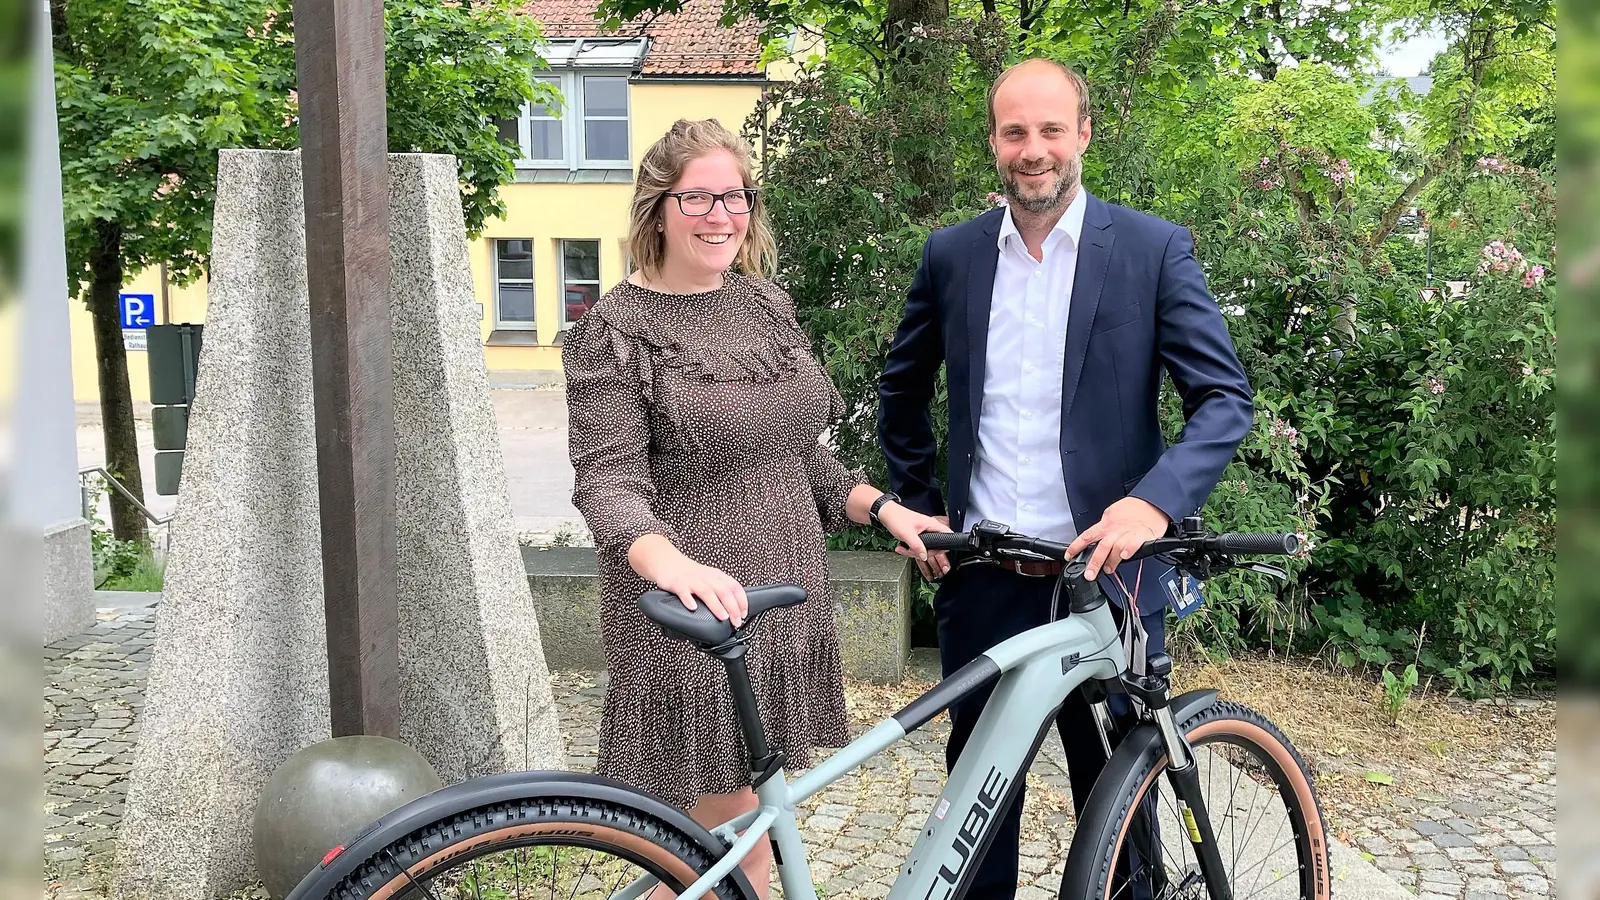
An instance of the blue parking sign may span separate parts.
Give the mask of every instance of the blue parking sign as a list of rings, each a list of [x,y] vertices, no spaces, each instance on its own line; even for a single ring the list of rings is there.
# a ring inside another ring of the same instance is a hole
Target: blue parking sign
[[[125,330],[146,329],[154,324],[155,298],[153,294],[137,293],[120,293],[120,306],[121,327]]]

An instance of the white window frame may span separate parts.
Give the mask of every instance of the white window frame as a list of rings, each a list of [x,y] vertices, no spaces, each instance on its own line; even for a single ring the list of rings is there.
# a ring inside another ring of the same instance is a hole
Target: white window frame
[[[536,272],[534,268],[532,251],[536,241],[531,238],[494,238],[491,245],[493,280],[493,318],[495,330],[537,331],[537,299]],[[501,273],[501,244],[512,241],[526,241],[529,246],[529,261],[530,273],[525,285],[529,289],[535,315],[534,321],[507,321],[502,318],[500,289],[503,283],[521,286],[525,279],[503,279]]]
[[[557,246],[558,287],[560,294],[561,330],[566,330],[577,322],[568,319],[568,307],[566,293],[568,284],[594,284],[597,296],[600,292],[602,281],[600,277],[603,248],[603,241],[596,239],[558,239]],[[568,279],[566,268],[567,264],[565,251],[567,243],[590,243],[595,246],[596,258],[596,279]]]
[[[563,159],[532,159],[531,154],[531,139],[533,115],[533,104],[526,101],[518,118],[518,135],[521,158],[516,165],[525,168],[538,168],[561,169],[569,168],[571,153],[570,129],[565,115],[567,99],[570,95],[564,85],[564,80],[560,73],[549,73],[541,72],[535,75],[535,82],[552,82],[561,95],[559,101],[562,105],[557,115],[537,117],[541,121],[552,119],[561,124]]]
[[[555,119],[561,123],[564,157],[559,160],[538,160],[530,158],[533,103],[525,103],[518,120],[518,132],[521,156],[517,167],[532,169],[566,169],[631,170],[631,95],[630,72],[624,69],[579,67],[564,69],[541,70],[535,74],[536,80],[554,82],[562,97],[560,113]],[[587,157],[584,136],[584,123],[590,119],[601,121],[623,121],[626,127],[625,139],[626,157],[619,160],[594,160]],[[588,77],[618,78],[623,82],[624,116],[585,116],[584,111],[584,83]]]

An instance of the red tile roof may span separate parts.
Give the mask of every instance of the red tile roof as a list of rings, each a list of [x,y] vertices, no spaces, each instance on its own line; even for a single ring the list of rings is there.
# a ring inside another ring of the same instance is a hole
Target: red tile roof
[[[733,28],[720,27],[722,0],[685,0],[681,12],[652,19],[646,17],[624,24],[615,32],[604,32],[595,17],[597,3],[592,0],[527,0],[522,11],[538,20],[545,38],[593,37],[615,35],[633,36],[642,32],[652,39],[642,67],[642,75],[761,75],[759,25],[746,21]]]

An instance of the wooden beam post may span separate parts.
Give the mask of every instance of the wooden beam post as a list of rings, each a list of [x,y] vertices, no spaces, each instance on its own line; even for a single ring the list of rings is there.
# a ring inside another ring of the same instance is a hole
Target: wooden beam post
[[[368,734],[399,738],[398,642],[397,638],[394,409],[383,0],[294,0],[294,16],[310,303],[313,377],[332,728],[334,736]]]

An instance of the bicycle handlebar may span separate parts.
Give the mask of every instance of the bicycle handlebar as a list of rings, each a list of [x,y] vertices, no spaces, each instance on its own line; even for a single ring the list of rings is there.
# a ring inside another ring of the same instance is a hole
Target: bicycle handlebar
[[[1300,542],[1299,535],[1292,533],[1225,533],[1213,537],[1212,542],[1219,551],[1231,553],[1271,555],[1293,555],[1299,550]]]
[[[1191,533],[1180,536],[1160,538],[1147,542],[1130,557],[1130,561],[1163,554],[1222,556],[1234,554],[1267,555],[1294,555],[1300,548],[1300,537],[1292,532],[1276,533],[1231,533],[1217,534]],[[920,536],[925,547],[931,551],[969,552],[978,555],[1032,555],[1065,562],[1068,545],[1016,533],[997,523],[984,521],[968,532],[942,533],[925,533]],[[1078,557],[1086,560],[1091,550],[1085,549]]]

